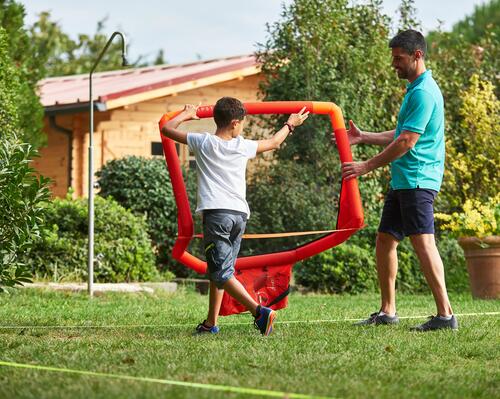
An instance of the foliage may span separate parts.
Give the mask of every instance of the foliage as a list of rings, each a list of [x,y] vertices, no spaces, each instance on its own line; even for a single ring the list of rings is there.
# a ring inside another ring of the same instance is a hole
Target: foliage
[[[331,101],[340,106],[346,117],[353,118],[363,130],[384,131],[394,128],[398,109],[403,93],[402,86],[390,66],[390,52],[388,48],[391,21],[382,14],[379,1],[371,1],[367,4],[350,6],[347,0],[297,0],[284,7],[280,21],[268,27],[268,40],[260,46],[257,54],[261,62],[264,78],[261,87],[263,100],[300,100]],[[337,214],[337,200],[341,181],[340,164],[336,149],[330,145],[331,126],[329,120],[323,116],[311,116],[282,146],[275,154],[275,161],[261,167],[252,177],[247,192],[252,215],[248,227],[249,231],[261,232],[294,231],[334,228]],[[371,227],[358,232],[349,242],[363,247],[374,243],[377,220],[383,204],[383,193],[388,185],[388,172],[384,167],[359,180],[367,224]],[[305,240],[267,240],[266,243],[244,243],[242,250],[249,249],[254,252],[267,252],[301,244]],[[379,149],[369,146],[359,145],[352,148],[354,159],[365,159],[374,155]],[[262,127],[274,130],[284,122],[286,116],[278,115],[261,120]],[[409,21],[412,14],[411,8],[406,14]],[[412,5],[411,0],[403,9]]]
[[[32,54],[28,37],[23,27],[23,19],[24,11],[23,6],[13,1],[7,0],[0,0],[0,139],[15,134],[21,141],[30,143],[36,148],[45,143],[46,138],[42,131],[43,110],[36,92],[36,83],[40,77],[37,61]]]
[[[36,153],[30,145],[21,143],[14,139],[0,141],[0,292],[3,286],[12,286],[29,281],[30,274],[20,257],[33,243],[39,237],[42,222],[43,204],[49,197],[49,192],[47,186],[47,179],[35,176],[33,170],[30,166],[30,160]]]
[[[450,139],[448,143],[450,168],[446,172],[449,185],[447,195],[452,198],[451,203],[456,211],[436,215],[438,219],[445,222],[441,225],[441,229],[450,230],[455,236],[474,236],[481,237],[498,234],[498,223],[500,223],[500,200],[498,174],[498,166],[500,162],[500,103],[494,93],[494,86],[490,82],[481,80],[475,73],[471,78],[469,87],[461,93],[462,103],[459,112],[461,118],[461,128],[468,133],[462,140],[461,148],[457,148]]]
[[[297,283],[315,290],[332,293],[350,293],[354,294],[366,291],[374,291],[377,286],[377,280],[374,254],[370,250],[353,245],[348,245],[344,244],[335,248],[321,253],[298,264],[294,268],[294,275]]]
[[[454,198],[453,206],[457,207],[469,200],[485,201],[494,196],[500,191],[500,183],[498,179],[498,166],[500,162],[500,101],[495,97],[493,85],[489,82],[480,80],[479,75],[475,74],[471,77],[469,88],[461,92],[462,104],[459,113],[462,118],[461,123],[461,129],[467,133],[462,142],[461,148],[457,148],[450,140],[448,141],[449,157],[449,167],[447,171],[448,189],[447,195]]]
[[[271,168],[259,167],[254,171],[247,190],[247,197],[251,211],[251,216],[248,222],[247,232],[254,233],[318,230],[335,228],[338,195],[340,186],[339,182],[328,184],[320,176],[316,176],[316,169],[311,165],[300,165],[292,161],[283,160]],[[242,254],[272,252],[282,250],[296,241],[287,238],[283,239],[242,241]],[[298,242],[302,242],[304,238],[298,238]]]
[[[478,200],[468,199],[464,203],[462,212],[455,212],[450,215],[444,214],[437,214],[436,217],[444,222],[440,227],[444,230],[450,230],[454,236],[463,236],[484,237],[500,234],[500,193],[499,193],[484,203]]]
[[[95,202],[95,248],[96,259],[94,276],[97,282],[147,281],[158,277],[154,262],[154,257],[147,231],[145,219],[134,215],[113,200],[96,197]],[[67,199],[55,199],[45,209],[46,228],[43,235],[26,255],[26,260],[36,277],[42,278],[77,280],[83,280],[87,277],[88,233],[88,210],[87,199],[72,200],[69,194]]]
[[[496,37],[500,37],[500,0],[491,0],[491,1],[476,5],[473,13],[457,23],[453,26],[452,31],[453,34],[462,36],[465,41],[472,43],[477,43],[484,37],[487,31],[494,33]]]
[[[170,269],[180,276],[188,270],[171,259],[171,251],[177,235],[177,210],[168,172],[164,159],[158,158],[149,159],[143,157],[131,156],[125,158],[113,160],[107,163],[97,174],[101,197],[112,197],[120,204],[134,213],[145,216],[148,224],[148,231],[155,248],[157,263],[160,269]],[[196,188],[190,183],[190,191]]]
[[[30,38],[36,55],[39,59],[44,60],[45,76],[62,76],[76,74],[89,73],[95,61],[109,39],[109,35],[105,34],[107,18],[99,20],[94,35],[79,34],[75,40],[62,30],[60,24],[52,19],[49,10],[39,13],[38,19],[29,29]],[[115,38],[99,63],[98,69],[107,71],[123,69],[121,54],[122,45],[119,38]],[[144,56],[139,56],[135,61],[128,60],[132,68],[149,65],[144,60]],[[159,51],[153,63],[156,65],[165,63],[163,52]]]
[[[389,19],[382,14],[378,2],[372,1],[365,5],[348,6],[348,0],[297,0],[289,6],[284,7],[281,20],[268,28],[269,37],[266,43],[260,45],[257,55],[262,64],[263,82],[261,88],[264,100],[300,100],[331,101],[340,106],[347,117],[353,117],[363,129],[379,131],[393,128],[400,100],[403,93],[395,75],[390,69],[390,53],[388,49]],[[338,162],[331,163],[331,150],[328,145],[331,133],[329,122],[325,117],[312,117],[291,136],[277,153],[278,159],[292,159],[298,162],[307,162],[317,165],[322,174],[332,174]],[[283,123],[287,116],[277,116],[266,123],[273,129]],[[360,147],[361,152],[357,157],[369,154],[368,148]]]
[[[439,238],[436,240],[439,252],[441,256],[445,270],[446,284],[447,290],[450,292],[470,292],[469,279],[467,271],[466,263],[463,251],[456,239],[449,235],[445,235],[441,234]]]
[[[438,31],[430,34],[429,64],[442,91],[445,101],[447,154],[442,191],[436,202],[436,208],[440,211],[446,213],[459,212],[468,195],[480,195],[483,201],[490,197],[494,186],[498,191],[498,181],[489,187],[480,180],[475,182],[470,181],[472,171],[467,171],[466,190],[462,190],[463,169],[462,165],[469,148],[478,153],[478,144],[482,141],[477,129],[481,129],[491,139],[484,148],[486,159],[481,156],[477,159],[479,165],[488,167],[484,172],[472,166],[478,176],[485,172],[491,180],[491,168],[492,162],[498,163],[498,150],[495,154],[493,149],[498,147],[498,128],[484,129],[484,124],[479,120],[490,121],[498,126],[498,117],[493,111],[498,115],[499,77],[498,73],[500,56],[498,39],[493,32],[487,30],[477,43],[472,44],[466,41],[462,35]],[[471,166],[475,161],[474,157],[469,157]]]
[[[35,176],[30,164],[31,158],[37,154],[32,145],[22,142],[26,139],[35,145],[41,144],[41,119],[42,109],[34,90],[33,75],[29,69],[31,58],[20,51],[21,44],[25,44],[26,35],[22,28],[23,10],[21,5],[11,1],[1,1],[0,6],[0,291],[2,286],[13,286],[29,280],[29,274],[20,258],[21,254],[28,249],[39,235],[42,222],[41,213],[41,206],[48,198],[47,179]]]

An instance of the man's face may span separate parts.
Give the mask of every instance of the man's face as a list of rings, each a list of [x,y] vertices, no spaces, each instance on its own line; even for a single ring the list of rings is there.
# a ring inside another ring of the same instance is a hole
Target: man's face
[[[392,49],[392,66],[396,71],[399,78],[403,79],[407,79],[414,75],[417,67],[417,58],[415,54],[413,55],[408,54],[404,49],[397,47]],[[414,52],[417,53],[418,51]]]

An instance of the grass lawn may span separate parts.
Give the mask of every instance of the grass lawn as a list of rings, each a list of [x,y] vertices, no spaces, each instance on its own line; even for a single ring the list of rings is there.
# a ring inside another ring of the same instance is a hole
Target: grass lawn
[[[355,296],[291,295],[288,308],[279,312],[275,332],[268,338],[261,337],[253,327],[249,314],[221,318],[221,333],[217,336],[191,337],[194,326],[204,318],[208,298],[186,290],[171,294],[125,294],[111,293],[89,300],[85,295],[32,290],[18,290],[9,295],[0,296],[0,361],[120,375],[258,389],[325,397],[442,398],[500,398],[500,315],[459,317],[460,331],[454,332],[410,333],[407,328],[425,319],[403,319],[398,327],[353,327],[349,321],[330,321],[364,317],[377,308],[379,297],[375,294]],[[12,367],[0,364],[0,398],[156,398],[216,398],[257,397],[250,394],[171,385],[155,382]],[[435,311],[431,296],[399,295],[399,316],[427,316]],[[500,301],[475,301],[468,294],[454,295],[450,298],[457,314],[500,311]],[[25,328],[6,328],[6,326],[30,326]],[[276,395],[290,398],[294,395]]]

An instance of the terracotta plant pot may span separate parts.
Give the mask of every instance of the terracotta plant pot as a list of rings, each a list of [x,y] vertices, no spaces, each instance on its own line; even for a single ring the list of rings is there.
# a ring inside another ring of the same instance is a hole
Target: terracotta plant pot
[[[477,298],[490,299],[496,299],[500,298],[500,236],[490,236],[485,238],[469,237],[465,237],[459,238],[458,242],[463,249],[465,254],[471,287],[473,296]]]

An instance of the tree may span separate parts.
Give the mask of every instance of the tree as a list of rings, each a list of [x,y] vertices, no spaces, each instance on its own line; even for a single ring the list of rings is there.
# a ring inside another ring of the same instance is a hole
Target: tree
[[[38,59],[43,60],[45,67],[44,76],[61,76],[88,73],[109,38],[104,32],[106,25],[107,18],[104,18],[97,23],[96,31],[92,36],[85,34],[79,34],[77,40],[73,40],[69,35],[64,32],[59,24],[51,19],[50,12],[46,11],[39,14],[39,19],[31,26],[29,31],[35,53]],[[121,54],[121,42],[117,40],[112,42],[99,64],[99,70],[112,70],[123,69]],[[139,56],[135,61],[129,64],[134,67],[146,65],[143,61],[143,56]]]
[[[2,286],[12,286],[27,281],[29,274],[25,266],[19,259],[20,255],[30,247],[39,235],[42,222],[42,206],[49,196],[46,179],[36,177],[33,170],[29,165],[31,159],[36,153],[31,145],[20,141],[18,137],[30,137],[23,129],[27,129],[25,115],[31,111],[35,114],[41,107],[34,99],[34,94],[26,70],[12,59],[13,48],[9,46],[13,38],[8,36],[4,28],[0,26],[0,133],[1,137],[0,146],[0,291]]]
[[[496,34],[490,30],[484,31],[483,37],[478,37],[475,43],[469,42],[461,32],[455,30],[451,32],[434,31],[429,36],[429,67],[433,70],[434,76],[442,90],[445,101],[446,130],[445,135],[447,139],[447,154],[442,193],[437,198],[436,205],[440,212],[448,213],[461,211],[464,200],[463,196],[456,193],[462,189],[456,185],[462,180],[460,169],[455,168],[456,154],[465,154],[468,150],[469,143],[474,133],[469,129],[470,125],[466,120],[466,115],[462,112],[464,96],[471,96],[471,92],[466,90],[474,76],[480,76],[483,87],[490,87],[497,99],[500,95],[498,83],[500,76],[497,72],[500,68],[500,46]],[[466,17],[470,22],[477,19]],[[496,133],[493,129],[490,133]],[[480,101],[479,106],[483,106]]]
[[[299,100],[332,101],[341,107],[345,117],[354,119],[360,127],[367,130],[382,131],[394,128],[399,107],[404,91],[391,67],[389,46],[390,20],[382,14],[379,1],[372,1],[365,5],[349,6],[348,0],[297,0],[288,6],[284,6],[281,20],[268,27],[268,40],[259,46],[258,57],[261,62],[264,78],[261,88],[263,100]],[[330,145],[331,125],[324,116],[311,116],[285,143],[275,156],[277,163],[271,163],[268,170],[255,175],[249,187],[248,194],[251,208],[258,209],[254,218],[250,220],[249,229],[255,224],[262,231],[275,231],[276,226],[283,226],[288,229],[317,228],[334,222],[336,217],[336,200],[341,181],[340,166],[336,150]],[[382,195],[388,182],[386,169],[381,169],[360,181],[367,218],[375,225],[382,203]],[[272,212],[278,201],[286,201],[287,194],[297,192],[296,209],[286,216],[279,212]],[[313,225],[306,214],[312,210],[308,206],[317,202],[319,192],[330,198],[322,209],[321,215]],[[353,148],[355,160],[372,156],[378,149],[361,145]],[[283,124],[285,115],[262,119],[263,126],[273,129]],[[270,179],[279,180],[279,176],[289,177],[270,187]],[[368,230],[365,234],[369,240],[373,240],[374,230]],[[310,185],[307,178],[313,179]]]
[[[497,38],[500,37],[500,0],[490,0],[492,1],[480,5],[476,5],[473,13],[455,24],[452,29],[452,33],[455,35],[460,35],[468,42],[478,44],[487,33],[494,33]]]
[[[33,54],[30,39],[23,26],[24,6],[11,0],[0,0],[0,27],[2,31],[2,38],[0,60],[0,114],[1,118],[0,125],[1,129],[0,134],[3,138],[7,134],[12,134],[15,130],[17,136],[21,141],[30,143],[36,148],[45,143],[46,138],[42,131],[43,109],[35,91],[37,82],[43,75],[43,66]]]

